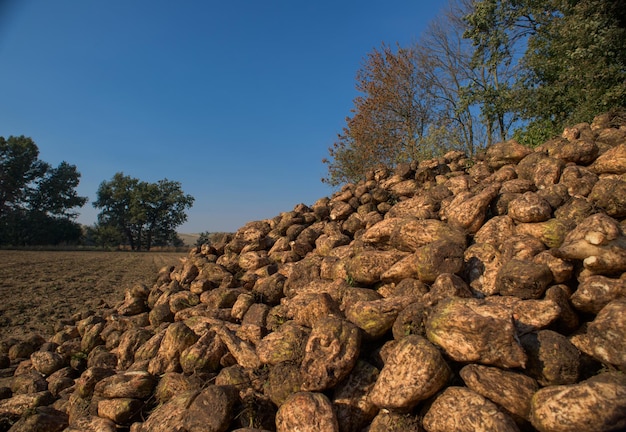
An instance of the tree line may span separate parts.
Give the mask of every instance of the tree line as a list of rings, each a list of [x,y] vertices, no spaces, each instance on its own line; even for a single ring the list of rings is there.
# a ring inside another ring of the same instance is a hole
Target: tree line
[[[328,151],[330,155],[323,160],[328,169],[328,176],[321,180],[333,186],[362,179],[368,170],[380,164],[391,167],[400,162],[424,160],[441,155],[450,150],[462,150],[471,156],[487,145],[512,138],[532,147],[558,134],[564,126],[590,121],[599,113],[626,107],[626,0],[451,0],[416,42],[409,46],[383,44],[368,53],[356,75],[356,88],[359,93],[344,128]]]
[[[97,246],[111,246],[128,245],[133,250],[149,250],[152,246],[181,245],[175,229],[187,220],[186,210],[192,206],[194,198],[183,192],[179,182],[164,179],[152,184],[117,172],[110,181],[102,181],[97,192],[97,199],[92,205],[100,210],[97,223],[85,229],[76,221],[78,214],[77,209],[85,205],[89,199],[78,195],[76,190],[81,176],[76,166],[63,161],[56,168],[39,159],[39,150],[33,139],[23,136],[0,137],[0,246],[18,246],[76,244],[86,243]]]

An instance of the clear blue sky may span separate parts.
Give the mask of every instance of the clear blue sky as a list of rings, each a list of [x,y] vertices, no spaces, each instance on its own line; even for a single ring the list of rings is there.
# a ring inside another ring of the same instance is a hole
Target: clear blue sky
[[[0,136],[23,135],[33,138],[40,150],[40,158],[55,166],[63,160],[75,165],[82,176],[77,192],[91,200],[80,211],[79,223],[94,224],[98,211],[92,207],[99,184],[119,172],[151,183],[164,178],[181,182],[183,190],[196,200],[179,232],[234,231],[249,221],[274,217],[300,203],[311,204],[334,191],[319,180],[327,174],[322,159],[344,125],[356,95],[355,74],[367,53],[382,43],[407,45],[416,40],[445,2],[413,0],[325,0],[309,1],[287,0],[180,0],[0,0]]]

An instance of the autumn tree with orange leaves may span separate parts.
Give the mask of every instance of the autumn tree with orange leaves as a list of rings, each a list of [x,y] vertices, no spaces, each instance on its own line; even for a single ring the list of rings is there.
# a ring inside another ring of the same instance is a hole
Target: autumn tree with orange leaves
[[[374,49],[366,58],[362,68],[358,72],[356,78],[356,88],[362,94],[354,100],[353,116],[346,118],[346,126],[329,151],[330,159],[323,159],[329,170],[329,176],[322,181],[334,185],[360,178],[369,169],[380,164],[392,166],[400,162],[419,159],[430,155],[429,150],[421,145],[425,130],[430,120],[431,107],[420,85],[415,53],[412,49],[397,47],[396,51],[384,44],[380,49]]]
[[[321,181],[334,186],[363,179],[368,170],[380,165],[391,168],[400,162],[425,160],[441,155],[450,150],[460,150],[471,156],[485,144],[507,135],[511,122],[495,128],[496,116],[486,116],[482,98],[476,96],[481,89],[489,88],[494,79],[502,75],[507,82],[512,76],[511,70],[493,72],[472,64],[475,50],[471,40],[464,38],[466,27],[463,17],[473,10],[472,0],[452,0],[437,18],[428,27],[417,43],[408,48],[397,46],[395,50],[384,44],[367,55],[356,77],[356,89],[361,93],[354,101],[352,116],[346,118],[346,125],[329,151],[329,157],[322,161],[328,165],[328,176]]]

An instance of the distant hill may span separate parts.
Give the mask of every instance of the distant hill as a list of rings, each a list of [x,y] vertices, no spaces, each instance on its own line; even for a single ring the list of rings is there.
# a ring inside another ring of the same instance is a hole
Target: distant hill
[[[193,233],[189,234],[183,233],[178,233],[179,238],[183,241],[186,246],[195,246],[196,242],[200,236],[200,233]]]

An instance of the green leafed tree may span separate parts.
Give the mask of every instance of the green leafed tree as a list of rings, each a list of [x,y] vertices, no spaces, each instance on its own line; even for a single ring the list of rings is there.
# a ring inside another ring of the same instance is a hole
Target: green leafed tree
[[[184,193],[179,182],[171,181],[164,179],[154,183],[145,182],[117,172],[111,180],[102,182],[97,191],[97,200],[92,204],[96,208],[101,209],[98,218],[99,229],[115,229],[125,237],[132,250],[150,249],[157,242],[160,246],[164,243],[175,244],[177,238],[175,229],[187,220],[186,210],[192,206],[194,198]]]
[[[78,215],[75,209],[85,204],[87,199],[83,197],[79,197],[75,189],[79,185],[80,175],[76,172],[76,167],[65,162],[61,162],[56,168],[49,167],[45,173],[39,180],[36,188],[33,192],[30,202],[31,207],[52,215],[73,218]]]
[[[27,204],[29,193],[32,188],[32,184],[38,179],[42,177],[46,170],[46,164],[38,159],[39,154],[39,150],[33,140],[24,136],[16,137],[11,136],[7,139],[0,136],[0,214],[7,214],[10,210]]]
[[[116,249],[121,245],[125,243],[125,236],[116,227],[104,225],[95,224],[91,226],[84,227],[84,233],[83,244],[87,246],[96,246],[105,249]]]
[[[81,226],[73,221],[77,216],[76,209],[81,207],[87,202],[87,198],[79,196],[76,191],[80,178],[80,174],[75,166],[63,161],[55,168],[39,159],[39,150],[33,139],[23,136],[0,137],[0,243],[15,245],[32,245],[70,243],[78,242],[81,235]]]
[[[559,1],[549,15],[550,19],[538,27],[537,32],[530,37],[523,63],[527,72],[522,85],[527,91],[526,117],[534,121],[545,122],[549,120],[557,131],[565,125],[591,121],[595,115],[626,104],[626,1],[587,0],[583,1]]]
[[[475,11],[466,17],[468,25],[467,36],[472,39],[481,58],[489,63],[494,63],[518,61],[520,72],[514,86],[512,96],[515,102],[510,109],[517,111],[526,124],[520,138],[531,144],[541,142],[562,130],[564,126],[591,121],[595,115],[616,108],[626,106],[626,0],[483,0],[475,2]]]

